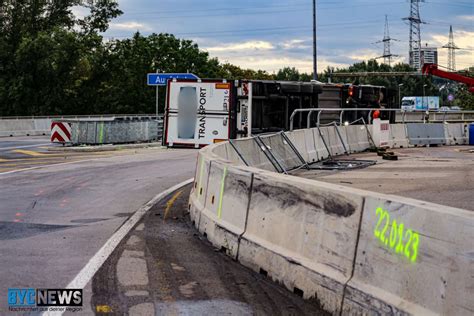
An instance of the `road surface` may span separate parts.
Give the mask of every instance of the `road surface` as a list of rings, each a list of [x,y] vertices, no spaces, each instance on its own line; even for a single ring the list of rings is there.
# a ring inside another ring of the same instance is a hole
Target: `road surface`
[[[92,282],[92,306],[95,312],[99,313],[108,311],[118,315],[301,315],[328,315],[319,308],[317,300],[304,300],[280,285],[273,283],[269,278],[249,270],[216,249],[194,228],[187,212],[187,208],[190,186],[185,189],[178,190],[152,208],[137,226],[128,235],[95,276]]]
[[[193,177],[196,160],[197,150],[138,149],[109,153],[105,156],[96,154],[80,155],[68,160],[63,157],[74,155],[53,156],[40,148],[46,146],[41,140],[28,141],[20,140],[13,144],[8,137],[9,144],[5,144],[5,139],[0,139],[1,156],[3,160],[13,160],[8,163],[18,165],[5,167],[0,173],[0,278],[4,293],[10,287],[47,288],[63,288],[70,282],[109,238],[133,212],[160,192],[182,181]],[[0,314],[5,314],[7,300],[3,298],[0,302]],[[43,154],[47,156],[18,152],[19,148]],[[18,164],[17,159],[26,159],[28,164]],[[33,167],[37,169],[20,171],[26,167]],[[40,165],[33,162],[45,162]],[[86,305],[88,288],[86,288]]]
[[[303,177],[381,193],[392,194],[459,208],[474,211],[474,146],[441,146],[426,148],[409,148],[392,150],[398,157],[399,161],[390,161],[384,160],[375,153],[368,153],[352,154],[349,158],[342,157],[338,159],[350,159],[373,160],[378,164],[364,169],[341,171],[299,170],[293,174]]]

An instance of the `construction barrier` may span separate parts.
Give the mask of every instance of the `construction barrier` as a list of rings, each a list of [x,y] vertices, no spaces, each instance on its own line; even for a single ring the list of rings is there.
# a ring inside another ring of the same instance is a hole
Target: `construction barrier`
[[[51,119],[0,119],[0,137],[25,136],[36,136],[49,135],[50,131]]]
[[[250,189],[253,175],[249,172],[245,172],[212,160],[209,178],[208,187],[206,191],[206,201],[205,206],[201,211],[198,229],[201,233],[206,234],[207,238],[217,247],[226,251],[231,257],[236,258],[238,253],[239,240],[244,231],[247,218],[247,210],[250,198]]]
[[[446,145],[446,141],[444,129],[444,124],[440,123],[420,124],[422,123],[407,123],[406,126],[407,130],[407,134],[409,141],[410,145],[417,146],[442,145]]]
[[[474,233],[474,213],[458,209],[400,197],[392,197],[374,193],[366,193],[363,215],[353,277],[349,283],[345,294],[344,313],[397,314],[407,313],[415,315],[467,315],[474,311],[473,286],[474,266],[473,247]]]
[[[362,198],[346,192],[338,186],[319,183],[299,178],[280,175],[269,175],[262,173],[255,173],[252,188],[247,227],[242,239],[238,259],[241,263],[257,271],[263,271],[275,281],[283,284],[292,291],[297,291],[305,298],[317,298],[324,307],[334,313],[338,312],[342,303],[344,284],[348,282],[351,275],[358,230],[362,207]]]
[[[331,154],[329,150],[327,149],[325,145],[325,141],[328,137],[328,133],[327,131],[328,127],[323,127],[319,128],[315,128],[311,129],[313,133],[314,140],[317,156],[317,161],[321,161],[328,158]]]
[[[347,148],[345,141],[347,137],[343,128],[341,127],[330,126],[326,128],[324,136],[326,142],[330,152],[332,156],[336,156],[344,154],[346,150],[344,146]]]
[[[465,145],[469,143],[469,136],[467,130],[467,125],[463,123],[451,123],[447,124],[444,124],[446,143],[448,145]]]
[[[349,152],[352,153],[361,152],[372,146],[371,142],[369,138],[369,131],[367,131],[367,127],[363,125],[354,125],[345,127],[346,131],[347,139],[347,143],[349,147]]]
[[[332,313],[355,314],[446,314],[466,315],[474,310],[472,291],[474,287],[474,261],[472,241],[474,237],[474,213],[449,207],[388,195],[384,195],[276,173],[275,168],[263,152],[270,149],[275,153],[293,155],[279,134],[265,138],[264,149],[252,138],[208,146],[200,151],[196,169],[196,176],[190,199],[191,217],[197,228],[217,247],[243,264],[280,283],[301,296],[318,300],[323,308]],[[323,140],[328,136],[333,152],[339,151],[335,127],[322,127],[320,137],[318,128],[290,134],[291,141],[312,152],[304,157],[321,159],[324,147]],[[347,141],[346,146],[360,149],[369,141],[366,131],[357,126],[340,131]],[[391,145],[400,146],[392,140],[403,138],[403,130],[396,128],[392,130]],[[286,158],[279,161],[286,163],[294,158]],[[236,149],[240,155],[228,155]],[[363,139],[355,139],[352,135],[360,135]]]
[[[144,120],[118,120],[96,121],[64,121],[72,124],[71,139],[72,143],[77,144],[118,144],[123,143],[146,142],[161,139],[162,125],[162,121],[142,119]]]
[[[277,171],[265,153],[268,149],[261,145],[252,139],[240,139],[233,141],[234,150],[242,157],[245,157],[246,164],[257,168],[272,171]]]
[[[409,142],[407,133],[406,126],[405,124],[392,124],[390,125],[389,140],[389,146],[392,148],[408,148],[409,146]]]

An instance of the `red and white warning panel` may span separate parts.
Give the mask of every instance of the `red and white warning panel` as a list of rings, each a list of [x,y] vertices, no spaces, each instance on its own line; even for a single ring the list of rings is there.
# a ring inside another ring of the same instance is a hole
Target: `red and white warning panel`
[[[71,127],[70,123],[62,122],[52,122],[51,127],[51,142],[56,143],[66,143],[71,142]]]

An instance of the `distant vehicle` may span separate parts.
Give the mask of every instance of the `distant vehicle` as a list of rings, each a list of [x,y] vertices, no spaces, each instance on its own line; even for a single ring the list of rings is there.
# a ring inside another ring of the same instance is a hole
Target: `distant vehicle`
[[[451,106],[451,111],[461,111],[461,108],[458,106],[453,106],[452,108]]]
[[[435,96],[428,96],[424,97],[414,96],[410,96],[402,98],[402,103],[401,108],[405,111],[424,111],[428,110],[435,111],[439,110],[439,97]]]
[[[452,109],[450,107],[444,106],[440,108],[439,111],[442,112],[450,111]]]

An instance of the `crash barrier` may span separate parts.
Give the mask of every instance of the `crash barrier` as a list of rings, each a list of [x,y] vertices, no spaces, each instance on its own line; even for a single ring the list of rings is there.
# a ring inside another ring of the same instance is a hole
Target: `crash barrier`
[[[25,136],[35,136],[48,135],[50,131],[51,119],[0,119],[0,137]]]
[[[63,120],[55,123],[60,123],[64,125],[69,125],[71,130],[69,142],[76,145],[85,144],[114,144],[127,143],[144,142],[156,140],[160,140],[162,135],[163,126],[161,121],[150,119],[128,120],[117,119],[102,121],[103,120],[93,121],[89,120],[85,121],[81,120]]]
[[[51,124],[53,121],[68,120],[79,120],[83,121],[100,120],[126,120],[149,119],[156,119],[156,115],[117,115],[112,114],[108,115],[89,115],[67,116],[35,116],[27,117],[23,116],[11,117],[0,117],[0,137],[25,136],[36,136],[49,135],[51,130]],[[159,119],[162,119],[161,115]]]
[[[469,297],[474,287],[474,261],[472,241],[474,237],[474,213],[462,210],[401,197],[379,194],[277,173],[275,167],[263,153],[249,151],[257,143],[253,138],[210,145],[199,152],[194,185],[190,195],[189,206],[191,218],[198,230],[217,247],[244,265],[282,284],[293,292],[307,299],[316,299],[324,309],[336,314],[445,314],[468,315],[474,308],[474,300]],[[320,135],[317,129],[287,133],[288,138],[298,151],[307,150],[302,158],[309,159],[317,156],[314,136]],[[293,160],[294,151],[281,141],[282,135],[272,135],[262,139],[273,152],[290,155],[276,159],[288,167]],[[348,144],[350,149],[368,141],[366,132],[362,140],[353,139]],[[266,170],[249,166],[251,161],[266,166]],[[236,152],[234,148],[247,150],[245,157]]]
[[[468,125],[464,124],[444,124],[444,130],[446,138],[446,145],[464,145],[469,144],[469,138]]]
[[[291,132],[294,128],[294,120],[297,114],[307,113],[306,124],[306,128],[311,128],[315,123],[317,127],[322,126],[321,117],[323,113],[326,114],[326,121],[328,112],[329,113],[339,117],[338,124],[341,125],[352,123],[345,121],[345,114],[355,115],[367,123],[372,122],[374,112],[376,111],[380,113],[388,120],[389,116],[392,123],[425,123],[429,122],[434,123],[461,123],[474,122],[474,111],[418,111],[410,112],[400,109],[374,108],[321,108],[314,107],[310,108],[305,108],[295,109],[291,115],[289,125]],[[299,125],[301,127],[301,121]]]
[[[418,146],[419,145],[442,145],[446,144],[446,137],[444,128],[444,124],[438,123],[425,124],[411,123],[406,123],[407,130],[407,134],[409,141],[410,145]]]

